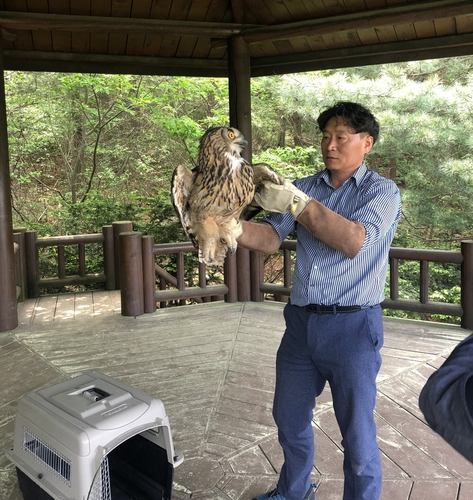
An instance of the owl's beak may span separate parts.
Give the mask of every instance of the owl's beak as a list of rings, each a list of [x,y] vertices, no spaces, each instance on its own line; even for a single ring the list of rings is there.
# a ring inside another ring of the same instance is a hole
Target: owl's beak
[[[247,145],[248,147],[248,142],[247,140],[243,138],[240,142],[239,140],[239,144],[242,149],[246,149]]]

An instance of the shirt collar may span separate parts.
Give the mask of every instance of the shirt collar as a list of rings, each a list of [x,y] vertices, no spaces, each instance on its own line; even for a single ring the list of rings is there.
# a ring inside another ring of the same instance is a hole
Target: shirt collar
[[[357,170],[353,172],[353,174],[349,177],[353,179],[354,179],[355,182],[358,187],[362,181],[363,178],[367,171],[367,167],[364,161]],[[319,183],[322,179],[329,186],[331,186],[330,182],[329,171],[328,169],[325,169],[321,174],[318,180]]]
[[[353,173],[351,177],[355,180],[356,185],[359,186],[368,169],[364,161],[357,170]]]

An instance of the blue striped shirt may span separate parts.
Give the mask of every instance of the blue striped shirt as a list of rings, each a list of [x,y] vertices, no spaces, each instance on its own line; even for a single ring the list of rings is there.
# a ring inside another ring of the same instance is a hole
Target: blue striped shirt
[[[328,169],[295,181],[295,186],[330,209],[349,220],[361,222],[367,231],[361,250],[353,260],[324,243],[308,231],[302,224],[298,224],[290,214],[273,213],[263,219],[274,227],[282,241],[296,229],[297,235],[297,250],[290,302],[301,307],[310,303],[330,305],[335,304],[345,306],[352,305],[369,306],[379,304],[384,298],[384,288],[388,263],[388,253],[401,215],[400,194],[395,183],[368,169],[364,162],[342,186],[337,189],[330,185]]]

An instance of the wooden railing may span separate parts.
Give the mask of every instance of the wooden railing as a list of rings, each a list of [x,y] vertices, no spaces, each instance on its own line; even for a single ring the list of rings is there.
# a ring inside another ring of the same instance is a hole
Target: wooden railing
[[[103,226],[102,233],[63,236],[43,237],[37,237],[37,231],[29,231],[24,228],[15,228],[13,237],[15,245],[15,272],[19,301],[40,296],[42,289],[47,289],[102,283],[105,289],[112,290],[119,288],[119,269],[118,240],[120,232],[132,230],[132,223],[128,221],[120,221],[108,226]],[[40,248],[56,248],[56,270],[53,276],[40,276]],[[86,254],[91,245],[102,245],[102,255],[103,259],[102,272],[92,273],[87,271]],[[75,272],[67,275],[66,251],[67,247],[75,249]]]
[[[391,247],[389,254],[389,296],[381,304],[383,308],[429,314],[437,314],[457,317],[461,317],[461,327],[468,329],[473,329],[473,241],[461,241],[461,251],[445,251],[439,250],[417,249]],[[460,305],[429,300],[429,262],[456,264],[460,266],[461,276],[460,288],[461,292],[461,301]],[[399,298],[399,260],[419,262],[419,299],[417,300]],[[275,295],[288,296],[291,290],[291,271],[292,267],[291,252],[295,252],[297,242],[287,240],[280,246],[283,252],[284,280],[282,285],[278,284],[262,283],[260,287],[262,292]]]
[[[473,279],[472,254],[473,242],[463,241],[461,252],[397,248],[390,248],[390,291],[389,296],[382,304],[385,308],[409,311],[420,313],[435,314],[464,317],[473,312],[473,297],[468,297],[468,281]],[[465,285],[461,287],[461,305],[433,301],[429,300],[429,262],[453,264],[461,265],[461,283]],[[419,261],[419,300],[399,299],[399,260]]]
[[[105,289],[115,289],[114,273],[88,273],[86,267],[86,246],[93,244],[101,244],[103,248],[103,266],[104,270],[113,266],[114,259],[113,248],[113,235],[110,230],[112,226],[104,227],[103,233],[83,235],[44,237],[38,238],[36,231],[23,231],[15,234],[24,241],[22,256],[19,261],[19,265],[25,270],[21,273],[21,296],[31,298],[38,297],[43,289],[47,289],[98,283],[104,283]],[[56,248],[57,267],[55,276],[40,277],[39,248]],[[66,247],[76,247],[76,272],[70,275],[66,274]]]
[[[199,264],[197,282],[190,285],[186,283],[185,253],[197,252],[191,243],[154,244],[154,238],[132,230],[132,222],[123,220],[102,228],[102,233],[83,235],[38,238],[35,231],[16,230],[14,235],[17,283],[19,300],[29,297],[38,297],[41,288],[46,288],[103,282],[105,289],[121,289],[122,315],[133,316],[154,312],[158,305],[163,308],[170,300],[183,305],[188,298],[199,301],[224,300],[228,302],[245,301],[263,301],[268,294],[279,300],[286,300],[291,291],[292,271],[292,258],[296,249],[296,241],[286,239],[281,246],[283,266],[283,282],[278,284],[264,282],[264,257],[262,253],[238,249],[237,254],[226,258],[222,276],[223,283],[208,285],[206,277],[206,266]],[[459,252],[434,250],[409,249],[392,247],[390,251],[389,283],[390,287],[389,297],[381,304],[385,308],[423,313],[449,315],[461,318],[461,327],[473,330],[473,241],[463,241]],[[461,270],[461,305],[429,301],[429,262],[450,263],[459,265]],[[418,300],[399,299],[399,261],[419,261],[420,291]],[[39,249],[43,247],[57,247],[57,275],[53,277],[39,277]],[[101,243],[103,247],[103,273],[87,273],[85,263],[87,245]],[[72,245],[77,246],[77,271],[74,275],[66,276],[64,247]],[[158,255],[173,256],[176,266],[175,277],[155,262]]]
[[[154,238],[137,232],[126,232],[120,234],[120,260],[127,264],[121,268],[121,277],[122,283],[121,292],[122,314],[128,316],[135,316],[156,311],[157,303],[160,302],[162,307],[166,301],[182,300],[192,298],[197,299],[218,298],[222,299],[228,292],[228,288],[225,284],[207,285],[205,274],[206,270],[204,265],[199,265],[198,286],[187,286],[185,280],[184,253],[196,251],[191,243],[154,244]],[[174,254],[176,258],[176,277],[172,276],[164,269],[156,264],[155,255]],[[160,285],[158,290],[156,286],[157,279]]]

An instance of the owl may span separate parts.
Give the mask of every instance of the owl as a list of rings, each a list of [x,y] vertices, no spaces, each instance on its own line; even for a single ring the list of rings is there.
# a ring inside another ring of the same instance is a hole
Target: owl
[[[236,238],[241,234],[240,216],[249,221],[261,209],[252,203],[255,192],[264,180],[282,184],[284,180],[266,164],[252,165],[241,157],[241,153],[249,143],[237,128],[214,127],[207,130],[200,140],[197,165],[192,171],[181,165],[176,168],[172,176],[171,187],[172,203],[186,233],[198,251],[199,261],[207,265],[218,266],[222,264],[228,251],[234,254],[237,248]]]

